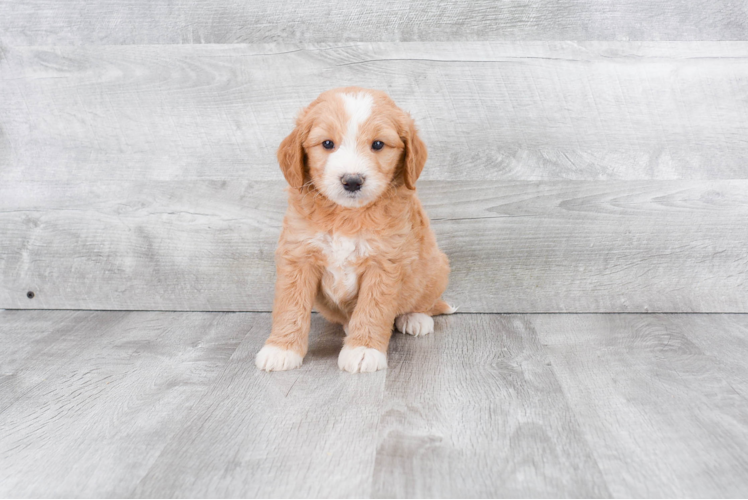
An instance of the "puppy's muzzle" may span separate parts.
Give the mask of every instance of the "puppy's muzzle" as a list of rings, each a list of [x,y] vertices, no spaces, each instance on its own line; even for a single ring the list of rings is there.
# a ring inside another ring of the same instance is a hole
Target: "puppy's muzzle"
[[[360,190],[363,184],[365,179],[363,175],[357,174],[346,174],[341,177],[341,182],[343,185],[345,190],[349,192],[355,192]]]

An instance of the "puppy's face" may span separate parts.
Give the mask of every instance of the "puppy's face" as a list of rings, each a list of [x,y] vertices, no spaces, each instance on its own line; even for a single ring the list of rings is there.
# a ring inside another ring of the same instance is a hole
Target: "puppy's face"
[[[351,93],[337,93],[315,107],[311,129],[303,145],[308,158],[307,165],[310,177],[316,188],[332,201],[347,208],[363,206],[378,198],[388,186],[393,178],[405,145],[399,136],[393,111],[380,102],[375,105],[373,96],[365,92]]]
[[[377,199],[392,185],[405,185],[412,190],[426,160],[426,149],[416,132],[412,119],[395,105],[384,93],[357,88],[346,88],[325,92],[300,114],[295,130],[283,142],[278,152],[279,163],[290,185],[296,187],[309,182],[323,195],[340,206],[351,208],[363,207]]]

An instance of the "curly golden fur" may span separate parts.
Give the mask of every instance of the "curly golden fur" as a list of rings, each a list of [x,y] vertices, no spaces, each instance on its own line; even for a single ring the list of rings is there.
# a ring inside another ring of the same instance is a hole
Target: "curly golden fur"
[[[427,149],[417,132],[413,119],[403,111],[383,92],[353,87],[325,91],[299,114],[294,131],[281,142],[277,159],[288,184],[288,207],[276,253],[277,277],[273,310],[272,332],[256,361],[259,368],[271,371],[298,367],[307,351],[311,311],[314,306],[327,320],[344,325],[347,335],[339,359],[340,368],[352,372],[372,371],[386,367],[386,352],[394,324],[407,333],[418,335],[433,332],[433,315],[452,313],[454,309],[440,299],[448,284],[449,266],[447,257],[438,247],[427,216],[417,196],[415,186],[427,160]],[[357,174],[364,183],[355,191],[344,183],[345,175]]]

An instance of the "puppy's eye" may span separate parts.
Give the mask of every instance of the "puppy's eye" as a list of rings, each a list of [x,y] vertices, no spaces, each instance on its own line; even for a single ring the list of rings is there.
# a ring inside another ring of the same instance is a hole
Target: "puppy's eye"
[[[384,146],[385,144],[381,141],[377,141],[379,140],[372,142],[372,149],[377,150],[381,150]]]
[[[326,140],[322,142],[322,146],[326,149],[330,150],[334,148],[334,144],[333,142],[329,140]]]

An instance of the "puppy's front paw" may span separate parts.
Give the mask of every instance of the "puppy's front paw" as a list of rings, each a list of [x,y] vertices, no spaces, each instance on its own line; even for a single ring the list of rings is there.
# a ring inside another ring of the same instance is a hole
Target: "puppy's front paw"
[[[257,354],[255,360],[256,365],[260,370],[273,371],[280,371],[298,368],[302,365],[302,357],[294,351],[282,349],[271,345],[265,345]]]
[[[397,317],[395,323],[397,330],[403,333],[415,336],[423,336],[434,332],[434,322],[432,317],[423,313],[407,313]]]
[[[387,367],[387,360],[386,355],[379,350],[362,346],[351,348],[344,346],[339,355],[338,364],[340,369],[353,373],[373,372]]]

